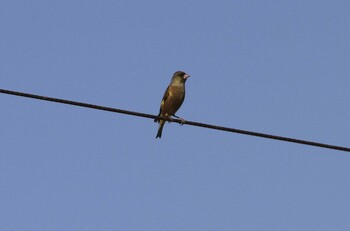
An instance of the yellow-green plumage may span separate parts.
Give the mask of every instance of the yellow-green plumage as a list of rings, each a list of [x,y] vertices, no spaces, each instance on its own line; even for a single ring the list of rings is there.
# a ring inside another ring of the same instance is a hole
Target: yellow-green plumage
[[[169,117],[174,116],[177,111],[181,106],[184,100],[185,96],[185,83],[189,75],[182,71],[179,71],[175,72],[170,83],[165,92],[161,103],[160,110],[158,116]],[[155,122],[159,122],[159,126],[158,131],[156,138],[161,138],[162,134],[162,130],[165,123],[164,119],[159,121],[155,119]]]

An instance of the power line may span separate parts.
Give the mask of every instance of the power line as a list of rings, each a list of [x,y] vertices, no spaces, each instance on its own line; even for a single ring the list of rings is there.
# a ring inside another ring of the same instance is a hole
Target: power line
[[[125,110],[114,108],[101,106],[85,103],[55,98],[37,95],[26,93],[0,89],[0,93],[18,96],[59,103],[72,105],[82,107],[105,111],[130,115],[148,118],[155,119],[162,119],[170,122],[174,122],[179,123],[200,127],[218,130],[236,133],[253,136],[283,141],[313,146],[324,148],[350,152],[350,148],[346,147],[331,145],[328,144],[309,141],[279,136],[261,133],[231,128],[201,123],[190,121],[183,121],[179,119],[171,118],[166,118],[149,114]]]

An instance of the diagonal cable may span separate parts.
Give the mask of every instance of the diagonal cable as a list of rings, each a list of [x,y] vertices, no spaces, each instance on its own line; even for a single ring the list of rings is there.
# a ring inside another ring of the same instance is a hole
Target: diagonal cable
[[[236,133],[253,136],[283,141],[324,148],[342,151],[350,152],[350,148],[322,143],[304,140],[286,137],[255,132],[226,127],[208,124],[201,123],[192,121],[183,121],[178,119],[172,118],[166,118],[149,114],[131,111],[114,108],[96,105],[85,103],[62,99],[49,97],[20,92],[0,89],[0,93],[18,96],[59,103],[71,105],[88,108],[99,110],[136,116],[147,118],[156,119],[162,119],[170,122],[174,122],[179,123],[200,127]]]

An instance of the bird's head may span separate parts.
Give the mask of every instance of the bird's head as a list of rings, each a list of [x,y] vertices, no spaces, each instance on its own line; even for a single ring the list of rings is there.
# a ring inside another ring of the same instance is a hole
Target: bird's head
[[[180,71],[176,71],[178,72],[175,72],[172,78],[171,82],[174,83],[185,83],[187,79],[188,77],[189,79],[190,75],[185,73],[186,72]]]

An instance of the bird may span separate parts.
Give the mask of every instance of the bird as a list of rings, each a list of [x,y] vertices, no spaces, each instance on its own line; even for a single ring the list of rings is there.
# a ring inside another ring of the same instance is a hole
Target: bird
[[[185,84],[186,80],[190,77],[190,75],[182,71],[176,71],[173,75],[170,83],[165,92],[161,102],[160,109],[158,116],[166,117],[171,118],[171,116],[178,118],[175,114],[181,106],[185,98]],[[156,138],[161,138],[162,134],[163,127],[165,123],[165,120],[163,120],[155,119],[154,122],[158,122],[159,124],[158,132],[157,133]],[[180,120],[184,121],[181,117]]]

